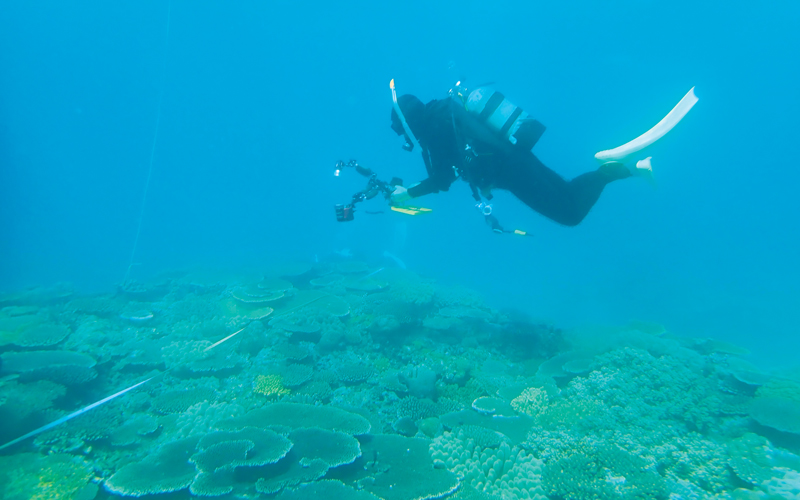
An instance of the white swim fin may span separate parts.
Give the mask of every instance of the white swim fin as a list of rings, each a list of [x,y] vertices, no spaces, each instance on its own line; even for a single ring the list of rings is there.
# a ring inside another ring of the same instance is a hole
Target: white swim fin
[[[698,100],[694,93],[694,86],[689,91],[673,109],[659,122],[649,130],[635,139],[623,145],[616,148],[599,152],[594,157],[602,162],[615,161],[620,161],[652,144],[669,132],[691,109]]]

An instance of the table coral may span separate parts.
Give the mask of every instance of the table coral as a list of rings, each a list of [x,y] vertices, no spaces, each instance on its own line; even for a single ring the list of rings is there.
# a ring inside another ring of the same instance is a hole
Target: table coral
[[[386,500],[425,500],[445,497],[454,492],[459,487],[459,481],[456,475],[449,471],[435,468],[428,450],[428,440],[404,437],[397,435],[374,435],[371,439],[363,444],[363,452],[367,459],[362,458],[354,464],[356,468],[356,483],[364,490]]]
[[[402,418],[406,417],[414,421],[425,418],[437,416],[439,415],[437,404],[428,399],[420,399],[412,396],[408,396],[397,402],[397,414],[398,418]]]
[[[380,498],[366,491],[358,490],[346,485],[340,481],[327,479],[301,485],[296,488],[284,490],[277,498],[279,500],[314,500],[323,498],[327,500],[381,500]]]
[[[15,373],[20,373],[21,379],[28,380],[48,380],[66,385],[77,385],[90,381],[96,377],[97,373],[94,368],[96,361],[91,357],[82,353],[68,351],[46,350],[39,351],[9,352],[0,355],[3,371]]]
[[[771,380],[758,389],[749,409],[749,415],[760,424],[785,432],[800,434],[800,383],[787,379],[776,378]]]
[[[138,414],[126,420],[125,423],[111,431],[110,436],[111,443],[115,446],[128,446],[140,443],[143,436],[153,435],[159,428],[159,424],[156,418],[146,414]]]
[[[302,483],[307,483],[323,477],[328,470],[327,465],[321,460],[313,460],[305,461],[295,460],[290,462],[289,467],[277,475],[268,477],[259,478],[255,483],[255,488],[257,492],[267,495],[271,495],[280,492],[282,489],[299,485]]]
[[[35,413],[51,408],[54,401],[66,395],[66,387],[48,380],[43,380],[27,383],[20,383],[15,380],[10,380],[0,385],[0,412],[3,416],[5,425],[11,426],[13,420],[22,420]]]
[[[287,437],[294,444],[293,452],[306,460],[320,460],[325,463],[327,467],[332,468],[351,463],[361,456],[361,449],[358,440],[349,434],[312,427],[296,429],[289,433]]]
[[[183,413],[193,405],[207,401],[213,401],[215,394],[214,389],[199,387],[183,390],[167,391],[153,398],[151,404],[154,411],[160,414]]]
[[[188,488],[194,479],[196,474],[195,465],[189,462],[189,457],[194,453],[198,438],[188,438],[166,444],[157,449],[155,453],[147,456],[144,460],[123,466],[104,482],[105,489],[112,493],[125,496],[139,496],[173,492]]]
[[[241,440],[230,440],[210,445],[191,456],[190,461],[196,465],[199,471],[206,473],[213,473],[220,469],[229,468],[244,463],[247,459],[247,453],[256,446],[253,441],[243,439]]]
[[[239,429],[249,426],[261,427],[282,426],[293,429],[307,427],[320,427],[328,430],[344,432],[353,435],[367,434],[370,430],[371,426],[368,420],[361,416],[332,406],[317,406],[295,403],[274,403],[262,408],[253,410],[241,417],[223,420],[217,423],[217,427],[221,429]]]
[[[373,367],[362,363],[348,363],[348,364],[337,366],[334,370],[340,381],[346,384],[358,384],[364,382],[374,375],[376,371]]]
[[[71,331],[68,327],[62,324],[46,323],[41,323],[31,327],[22,329],[17,335],[12,344],[23,347],[46,347],[53,346],[60,343],[70,335]]]
[[[203,436],[198,445],[199,449],[204,450],[213,445],[235,441],[247,441],[253,445],[247,447],[246,458],[242,460],[232,460],[227,467],[250,466],[260,466],[274,463],[283,458],[292,447],[292,442],[285,437],[272,431],[252,427],[248,427],[240,430],[231,432],[223,431],[212,432]]]

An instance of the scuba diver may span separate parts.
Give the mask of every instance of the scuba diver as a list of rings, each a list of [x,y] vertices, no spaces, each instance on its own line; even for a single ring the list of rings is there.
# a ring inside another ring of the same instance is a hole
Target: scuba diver
[[[404,150],[421,150],[428,177],[420,182],[407,187],[397,185],[391,195],[391,202],[397,205],[424,195],[447,190],[458,177],[469,183],[478,208],[487,216],[491,216],[491,207],[481,197],[491,200],[491,189],[507,190],[528,206],[545,217],[565,226],[576,226],[585,218],[608,183],[634,176],[653,178],[649,157],[630,166],[619,161],[644,148],[665,134],[684,116],[697,100],[692,89],[664,120],[640,137],[616,149],[599,153],[595,156],[604,162],[600,167],[568,181],[542,163],[531,151],[546,127],[507,100],[503,95],[488,88],[479,88],[469,92],[458,83],[447,98],[425,104],[416,97],[408,94],[397,97],[392,79],[393,107],[391,117],[391,129],[405,140]]]

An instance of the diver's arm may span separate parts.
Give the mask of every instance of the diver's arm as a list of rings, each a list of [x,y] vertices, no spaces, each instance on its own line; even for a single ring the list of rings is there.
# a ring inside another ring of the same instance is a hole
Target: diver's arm
[[[435,177],[430,177],[406,188],[402,186],[397,186],[391,197],[392,202],[396,204],[402,203],[410,199],[441,191],[448,191],[451,182],[444,182],[440,179]]]
[[[450,183],[443,183],[439,178],[430,177],[412,185],[407,188],[410,196],[414,198],[441,191],[445,191],[449,189]]]

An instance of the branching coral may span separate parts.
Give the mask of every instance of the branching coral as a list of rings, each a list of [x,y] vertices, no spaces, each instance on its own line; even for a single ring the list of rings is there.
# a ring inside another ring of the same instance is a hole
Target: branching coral
[[[494,434],[488,428],[478,433],[479,428],[462,428],[459,432],[447,433],[435,438],[430,445],[430,452],[436,466],[445,467],[458,475],[468,485],[479,491],[505,499],[513,500],[525,498],[538,498],[544,500],[544,493],[540,485],[542,462],[536,459],[529,453],[518,447],[511,447],[506,441],[502,440],[486,443],[487,432]],[[490,444],[489,448],[477,443]]]
[[[264,395],[268,397],[281,396],[289,394],[291,391],[283,385],[281,377],[279,375],[272,374],[268,375],[259,375],[253,383],[253,392]]]
[[[518,412],[534,417],[541,413],[546,407],[548,403],[548,399],[547,392],[542,388],[530,387],[525,389],[522,393],[511,401],[511,406]]]
[[[730,458],[729,465],[739,479],[754,485],[758,485],[771,477],[771,467],[770,458],[771,450],[770,445],[767,439],[752,433],[748,433],[741,437],[728,443],[727,450]]]
[[[658,426],[660,421],[672,427],[676,422],[682,422],[690,429],[704,430],[713,423],[718,400],[715,385],[700,371],[695,371],[683,361],[669,356],[654,357],[645,351],[627,348],[622,348],[598,357],[596,363],[600,368],[592,372],[586,377],[577,378],[569,384],[566,393],[567,399],[598,400],[607,408],[613,408],[614,426],[649,427]]]
[[[547,464],[542,475],[542,484],[545,492],[548,496],[571,500],[581,500],[589,498],[614,498],[634,500],[659,499],[666,496],[666,482],[658,473],[650,469],[646,460],[632,454],[613,444],[596,444],[584,439],[578,448],[572,449],[570,453],[564,453],[558,460]]]
[[[0,497],[9,500],[88,500],[95,497],[97,486],[89,482],[94,476],[90,465],[81,459],[65,454],[54,454],[42,456],[33,453],[0,458]]]

